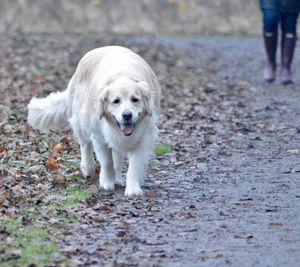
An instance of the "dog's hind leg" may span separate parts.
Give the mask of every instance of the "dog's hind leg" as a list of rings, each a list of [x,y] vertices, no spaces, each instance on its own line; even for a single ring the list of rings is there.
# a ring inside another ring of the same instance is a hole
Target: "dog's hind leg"
[[[96,155],[97,158],[100,163],[101,168],[99,180],[100,184],[100,187],[105,189],[108,190],[113,190],[115,187],[115,178],[116,176],[114,167],[113,162],[112,149],[111,149],[106,145],[101,142],[100,142],[93,140],[93,143]]]
[[[89,176],[93,176],[95,173],[95,161],[93,151],[93,146],[91,142],[86,135],[75,118],[75,116],[68,120],[72,128],[74,134],[80,146],[81,156],[81,161],[80,168],[82,173],[85,177]]]
[[[85,177],[89,176],[93,176],[95,173],[95,161],[93,151],[93,147],[91,142],[89,142],[82,144],[82,143],[80,144],[81,156],[81,163],[80,168],[82,172]]]

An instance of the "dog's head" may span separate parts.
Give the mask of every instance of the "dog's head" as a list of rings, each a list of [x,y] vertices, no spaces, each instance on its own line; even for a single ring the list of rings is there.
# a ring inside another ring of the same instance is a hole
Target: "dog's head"
[[[152,116],[152,105],[150,99],[150,90],[148,84],[145,82],[136,81],[125,77],[123,77],[107,83],[107,86],[101,91],[100,104],[100,119],[104,116],[111,122],[116,124],[124,136],[128,136],[132,135],[137,124],[146,116]]]

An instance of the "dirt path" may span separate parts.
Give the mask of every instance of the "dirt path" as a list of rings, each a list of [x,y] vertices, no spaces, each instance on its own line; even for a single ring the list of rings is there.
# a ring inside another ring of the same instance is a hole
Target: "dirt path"
[[[51,36],[7,37],[3,35],[0,39],[0,134],[0,205],[0,266],[25,265],[30,264],[56,266],[261,266],[298,266],[300,259],[300,158],[300,47],[297,52],[294,65],[296,80],[295,86],[283,87],[277,82],[272,86],[261,82],[260,70],[263,65],[263,54],[260,38],[214,37],[195,39],[169,39],[80,36]],[[68,129],[46,135],[31,130],[25,123],[26,105],[32,95],[41,95],[64,88],[73,72],[80,57],[90,49],[109,44],[120,44],[130,47],[143,56],[155,70],[163,87],[161,133],[159,143],[164,147],[171,146],[173,151],[156,153],[151,163],[145,186],[145,196],[141,198],[125,198],[123,184],[114,192],[99,192],[94,182],[84,180],[78,171],[79,161],[78,147]]]

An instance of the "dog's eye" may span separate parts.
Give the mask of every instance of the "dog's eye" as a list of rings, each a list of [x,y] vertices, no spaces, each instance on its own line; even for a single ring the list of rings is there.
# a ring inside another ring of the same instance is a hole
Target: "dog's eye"
[[[134,104],[135,103],[139,102],[139,99],[136,97],[132,97],[131,100]]]
[[[114,99],[112,103],[115,104],[119,104],[120,103],[120,99],[119,98],[115,98],[117,99]]]

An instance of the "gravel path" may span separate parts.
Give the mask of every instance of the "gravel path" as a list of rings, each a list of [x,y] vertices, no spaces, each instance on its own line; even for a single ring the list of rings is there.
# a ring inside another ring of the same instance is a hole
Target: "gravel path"
[[[21,230],[31,226],[46,230],[49,235],[56,238],[52,241],[59,249],[44,263],[29,258],[24,264],[59,266],[290,266],[299,266],[300,254],[300,58],[299,46],[294,62],[295,85],[282,87],[279,82],[271,85],[262,82],[260,73],[265,61],[260,38],[235,37],[171,38],[75,36],[36,36],[16,37],[0,36],[0,138],[0,194],[0,216],[2,224],[0,234],[0,266],[22,265],[22,250],[27,245],[17,243],[18,236],[9,231],[8,225],[13,219]],[[154,69],[162,85],[163,90],[160,144],[172,146],[172,151],[166,154],[156,153],[151,162],[145,186],[145,196],[140,198],[124,198],[124,185],[120,185],[115,192],[98,191],[96,182],[85,180],[78,171],[79,156],[78,147],[69,130],[65,129],[46,135],[33,131],[26,124],[26,105],[32,95],[42,95],[65,88],[81,56],[90,49],[109,44],[118,44],[127,46],[142,55]],[[80,188],[85,195],[74,199],[73,188]]]

